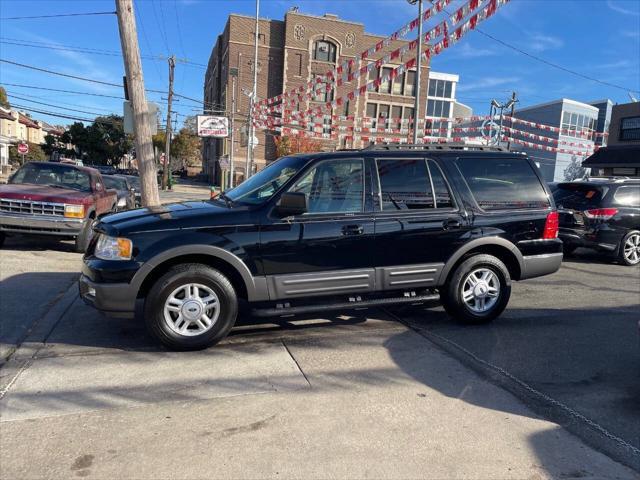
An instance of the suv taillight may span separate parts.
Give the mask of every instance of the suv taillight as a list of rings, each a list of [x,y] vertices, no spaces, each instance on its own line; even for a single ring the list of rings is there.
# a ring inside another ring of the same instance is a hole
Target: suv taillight
[[[559,215],[557,211],[553,211],[547,215],[543,233],[542,239],[553,239],[557,238],[558,234],[559,224]]]
[[[584,211],[584,216],[590,219],[595,219],[606,220],[611,218],[618,213],[618,209],[614,208],[600,208],[598,209],[592,209]]]

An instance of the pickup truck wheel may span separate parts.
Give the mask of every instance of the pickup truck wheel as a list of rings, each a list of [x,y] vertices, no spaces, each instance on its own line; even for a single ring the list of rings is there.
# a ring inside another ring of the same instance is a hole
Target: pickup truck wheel
[[[89,218],[85,223],[81,231],[78,235],[75,240],[75,251],[78,253],[84,253],[88,247],[93,233],[92,227],[93,219]]]
[[[153,285],[145,301],[145,320],[148,330],[154,337],[171,350],[198,350],[212,346],[224,338],[235,324],[238,310],[238,303],[235,291],[229,280],[221,272],[201,264],[183,264],[172,268]]]
[[[448,282],[441,291],[441,301],[448,314],[456,320],[469,324],[481,324],[490,322],[502,313],[508,303],[511,290],[511,282],[509,273],[504,263],[492,255],[480,254],[471,257],[461,263],[452,274]]]
[[[3,233],[0,233],[0,248],[2,247],[5,241],[6,237],[7,236]]]

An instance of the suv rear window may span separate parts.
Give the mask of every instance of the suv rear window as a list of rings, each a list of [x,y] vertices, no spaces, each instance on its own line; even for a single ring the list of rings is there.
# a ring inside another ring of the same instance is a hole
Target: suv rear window
[[[553,192],[553,197],[558,208],[567,208],[580,210],[584,210],[599,206],[606,192],[606,187],[576,183],[560,183],[555,188]]]
[[[535,171],[526,158],[505,158],[467,157],[457,159],[457,164],[479,206],[485,210],[517,209],[528,208],[548,208],[550,204],[547,194]]]

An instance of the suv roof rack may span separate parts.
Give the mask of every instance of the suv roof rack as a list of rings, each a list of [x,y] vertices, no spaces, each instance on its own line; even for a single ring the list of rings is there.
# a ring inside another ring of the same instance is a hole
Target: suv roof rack
[[[504,147],[494,146],[472,145],[456,143],[418,144],[389,143],[387,144],[372,144],[362,149],[366,151],[375,150],[415,150],[450,151],[465,151],[463,150],[478,151],[506,152],[511,151]]]

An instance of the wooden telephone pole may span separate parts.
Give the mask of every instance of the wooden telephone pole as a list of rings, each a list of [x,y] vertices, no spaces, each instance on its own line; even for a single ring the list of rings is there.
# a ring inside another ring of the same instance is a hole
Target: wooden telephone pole
[[[115,0],[127,85],[133,113],[133,121],[136,155],[140,176],[142,202],[143,206],[159,206],[160,202],[157,181],[157,172],[154,158],[151,129],[148,123],[148,108],[146,99],[140,54],[132,0]]]
[[[171,168],[170,159],[170,153],[172,129],[171,120],[171,114],[173,91],[175,60],[175,56],[168,57],[169,69],[169,79],[168,102],[167,106],[166,135],[165,154],[163,168],[162,188],[164,191],[167,187],[169,175],[169,169]]]

